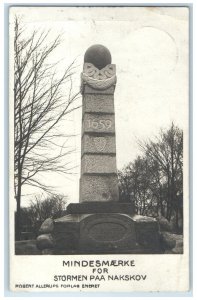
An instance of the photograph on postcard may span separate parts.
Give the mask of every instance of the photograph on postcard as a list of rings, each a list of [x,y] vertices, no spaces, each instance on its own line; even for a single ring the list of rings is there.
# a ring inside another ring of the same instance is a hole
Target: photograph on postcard
[[[43,289],[37,285],[46,283],[45,290],[62,290],[87,291],[90,284],[97,291],[121,290],[130,291],[179,291],[188,289],[189,257],[189,7],[145,6],[133,7],[10,7],[9,18],[9,83],[10,179],[10,255],[11,289],[17,291],[26,290],[30,291]],[[169,274],[171,282],[167,284],[157,281]],[[58,261],[58,271],[51,268]],[[159,269],[155,275],[155,268]]]

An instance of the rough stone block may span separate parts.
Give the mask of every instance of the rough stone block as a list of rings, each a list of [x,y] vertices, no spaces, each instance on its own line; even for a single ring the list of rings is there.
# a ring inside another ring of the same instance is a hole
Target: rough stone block
[[[82,139],[82,155],[85,153],[110,153],[114,154],[116,153],[115,140],[115,136],[94,136],[86,134],[85,134]]]
[[[159,229],[159,225],[156,219],[151,217],[143,216],[139,215],[135,215],[133,218],[134,222],[135,220],[136,235],[137,241],[140,247],[141,245],[142,249],[150,249],[151,253],[159,253],[160,250],[161,252],[160,234]]]
[[[45,220],[42,224],[39,230],[39,232],[44,234],[45,233],[50,233],[52,232],[54,227],[53,220],[54,219],[49,218]]]
[[[118,179],[116,174],[112,175],[102,176],[96,175],[92,176],[86,175],[82,175],[82,176],[80,180],[80,202],[94,202],[98,201],[102,202],[109,201],[118,201],[119,199]]]
[[[172,224],[165,218],[161,216],[156,218],[158,219],[157,220],[160,226],[160,230],[163,231],[167,231],[172,232],[173,228]]]
[[[176,240],[173,235],[168,232],[162,232],[161,237],[161,241],[163,249],[166,250],[173,249],[176,245]]]
[[[116,157],[111,155],[96,155],[84,154],[81,161],[81,174],[107,174],[116,173]]]
[[[43,235],[39,235],[37,238],[36,242],[38,249],[42,250],[48,248],[53,248],[54,244],[54,242],[53,238],[51,234],[41,234]]]
[[[123,251],[127,252],[129,250],[136,248],[136,238],[134,222],[132,220],[129,216],[121,214],[111,214],[106,213],[104,214],[95,214],[89,215],[80,222],[80,234],[79,249],[88,253],[118,253]]]
[[[82,122],[82,133],[87,132],[106,133],[115,133],[115,119],[113,114],[107,114],[89,113],[85,113]]]
[[[89,95],[84,95],[83,102],[83,113],[86,112],[95,112],[110,113],[114,113],[114,99],[113,95],[91,94],[87,94]]]

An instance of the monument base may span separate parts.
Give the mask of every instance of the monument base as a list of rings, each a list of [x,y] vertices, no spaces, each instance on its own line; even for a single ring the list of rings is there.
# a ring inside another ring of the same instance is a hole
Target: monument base
[[[138,253],[145,254],[162,253],[160,242],[160,235],[158,222],[153,218],[134,214],[132,210],[133,206],[126,203],[114,203],[113,205],[106,202],[101,204],[97,203],[88,203],[88,210],[85,203],[75,204],[70,204],[68,207],[68,212],[73,212],[58,219],[53,220],[53,228],[50,233],[53,239],[53,243],[52,254],[110,254],[114,253],[119,254],[129,253],[138,254]],[[39,249],[39,241],[43,239],[39,235],[38,244]],[[128,212],[130,208],[131,213]],[[115,212],[118,210],[122,212]]]

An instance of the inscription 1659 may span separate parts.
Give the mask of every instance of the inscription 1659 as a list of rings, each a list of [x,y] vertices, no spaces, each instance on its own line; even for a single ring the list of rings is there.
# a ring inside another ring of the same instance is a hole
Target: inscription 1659
[[[106,130],[111,128],[112,126],[112,121],[110,120],[101,120],[103,119],[99,120],[94,119],[92,120],[87,120],[88,127],[93,129],[97,129],[101,130],[106,129]]]

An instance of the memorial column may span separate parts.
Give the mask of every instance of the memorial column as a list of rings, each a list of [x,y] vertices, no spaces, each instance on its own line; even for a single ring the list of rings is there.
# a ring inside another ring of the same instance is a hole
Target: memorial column
[[[83,72],[81,75],[81,90],[83,98],[82,125],[81,156],[80,198],[80,202],[91,202],[96,201],[100,202],[113,201],[119,201],[119,196],[116,162],[115,120],[114,103],[114,95],[116,80],[116,66],[111,63],[111,56],[109,50],[103,46],[99,45],[95,45],[86,50]],[[104,62],[100,70],[97,66],[97,57],[99,62]]]

